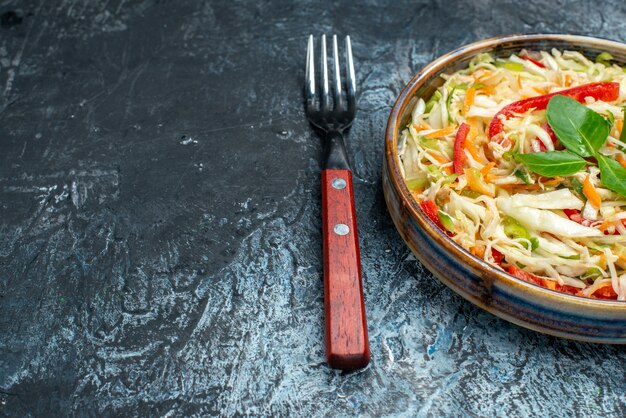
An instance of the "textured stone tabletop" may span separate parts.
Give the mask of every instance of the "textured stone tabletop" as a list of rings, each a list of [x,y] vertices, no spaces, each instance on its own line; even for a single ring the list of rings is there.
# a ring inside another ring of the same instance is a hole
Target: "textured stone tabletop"
[[[151,0],[55,1],[4,0],[0,2],[0,413],[9,416],[238,416],[383,416],[624,417],[626,413],[626,348],[572,342],[543,335],[507,323],[469,304],[433,278],[412,256],[388,218],[381,187],[383,133],[390,108],[403,85],[428,61],[465,43],[492,36],[520,32],[570,32],[626,41],[626,3],[622,1],[406,1],[328,2]],[[352,35],[360,94],[358,117],[349,135],[349,151],[353,164],[372,361],[363,371],[345,374],[328,369],[324,362],[320,198],[320,142],[304,120],[301,95],[307,34]]]

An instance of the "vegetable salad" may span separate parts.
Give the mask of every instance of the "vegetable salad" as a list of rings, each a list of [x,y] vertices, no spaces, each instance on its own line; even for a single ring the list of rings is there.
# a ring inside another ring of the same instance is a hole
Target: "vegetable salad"
[[[591,298],[626,300],[626,130],[623,125],[626,102],[626,70],[613,62],[610,53],[600,53],[593,61],[578,52],[553,50],[547,51],[522,51],[503,60],[486,53],[475,57],[464,70],[442,76],[444,83],[429,97],[419,99],[412,113],[412,120],[402,133],[398,148],[405,183],[427,216],[453,240],[471,253],[519,278],[550,289]]]

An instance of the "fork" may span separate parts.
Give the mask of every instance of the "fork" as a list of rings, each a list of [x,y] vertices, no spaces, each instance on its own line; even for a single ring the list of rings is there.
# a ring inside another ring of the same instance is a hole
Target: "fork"
[[[321,38],[321,56],[320,65],[321,91],[317,92],[314,59],[314,40],[311,34],[308,40],[305,89],[306,114],[310,123],[324,133],[325,162],[322,174],[322,208],[324,271],[324,294],[326,353],[328,363],[333,369],[352,370],[366,366],[370,359],[370,354],[361,276],[361,270],[352,177],[344,141],[344,131],[351,126],[356,114],[356,81],[350,39],[347,35],[345,40],[346,68],[346,82],[345,97],[342,89],[341,72],[336,35],[333,36],[333,64],[334,70],[333,97],[329,90],[329,83],[325,34]]]

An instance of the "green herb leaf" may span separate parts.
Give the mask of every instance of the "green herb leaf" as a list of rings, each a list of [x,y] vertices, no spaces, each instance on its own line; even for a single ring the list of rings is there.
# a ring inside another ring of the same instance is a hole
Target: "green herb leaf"
[[[598,149],[603,145],[607,138],[610,130],[608,123],[601,115],[593,111],[575,100],[565,96],[557,95],[550,100],[547,107],[547,120],[561,143],[569,150],[581,156],[586,157],[593,156]]]
[[[530,170],[541,175],[549,177],[560,175],[570,175],[579,171],[587,164],[587,161],[568,151],[550,151],[546,152],[523,154],[519,154],[515,157]]]
[[[585,203],[587,201],[587,199],[583,192],[583,186],[581,182],[575,177],[570,177],[569,181],[572,192]]]
[[[604,186],[609,189],[625,197],[626,197],[626,168],[616,161],[608,157],[601,154],[597,154],[597,159],[599,164],[601,180]]]
[[[531,184],[531,180],[529,174],[524,170],[523,170],[517,169],[519,170],[515,170],[513,174],[518,178],[522,180],[524,183],[528,185]]]
[[[615,119],[613,114],[611,113],[613,112],[608,111],[608,112],[605,119],[609,125],[609,131],[613,126],[615,122]]]

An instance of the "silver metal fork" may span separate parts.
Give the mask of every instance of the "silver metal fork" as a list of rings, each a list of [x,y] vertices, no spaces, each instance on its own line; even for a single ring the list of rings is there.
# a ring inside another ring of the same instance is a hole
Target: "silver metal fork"
[[[351,370],[366,366],[370,359],[370,354],[362,286],[358,237],[351,171],[344,141],[344,131],[351,126],[356,114],[356,86],[354,66],[349,35],[345,39],[345,53],[346,89],[342,88],[341,68],[336,35],[333,36],[333,95],[329,89],[328,62],[325,34],[321,38],[321,54],[319,75],[321,79],[321,88],[317,88],[314,54],[314,40],[311,34],[308,41],[305,90],[306,114],[310,123],[323,132],[325,154],[324,167],[322,174],[322,206],[324,261],[324,287],[326,354],[329,365],[336,369]]]

